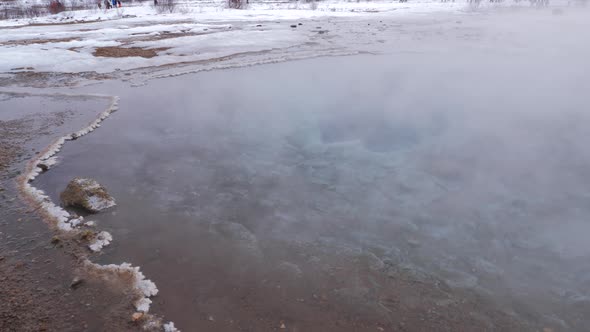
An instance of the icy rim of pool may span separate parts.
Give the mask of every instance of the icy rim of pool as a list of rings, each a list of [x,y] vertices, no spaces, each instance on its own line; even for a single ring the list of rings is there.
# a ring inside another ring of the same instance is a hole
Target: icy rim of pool
[[[17,180],[19,190],[23,200],[32,207],[52,226],[62,233],[82,233],[81,225],[91,227],[95,225],[93,221],[84,222],[83,217],[74,216],[61,207],[55,204],[46,193],[32,185],[33,180],[43,172],[49,169],[57,163],[56,155],[67,141],[71,141],[88,134],[99,128],[101,123],[113,113],[118,110],[119,97],[99,94],[67,94],[63,93],[47,94],[36,94],[1,91],[6,94],[25,96],[41,96],[84,97],[104,99],[110,101],[110,105],[93,121],[78,131],[61,137],[55,140],[40,153],[28,162],[23,173]],[[82,265],[90,270],[104,277],[112,276],[116,277],[131,276],[131,286],[139,298],[134,303],[135,309],[144,315],[144,328],[150,330],[159,329],[168,332],[179,332],[172,322],[164,324],[156,317],[148,314],[151,302],[150,297],[157,295],[158,291],[155,283],[145,277],[138,267],[134,267],[129,263],[101,265],[85,259]],[[112,241],[112,235],[104,230],[97,233],[95,238],[89,246],[90,251],[98,252]]]

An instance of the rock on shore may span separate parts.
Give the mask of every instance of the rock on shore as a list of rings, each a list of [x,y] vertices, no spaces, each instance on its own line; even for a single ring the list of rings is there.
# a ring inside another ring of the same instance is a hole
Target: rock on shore
[[[100,211],[116,205],[114,198],[109,195],[104,187],[97,182],[96,180],[88,178],[81,178],[77,177],[70,181],[65,190],[61,193],[60,198],[64,206],[80,207],[92,213],[96,213]]]

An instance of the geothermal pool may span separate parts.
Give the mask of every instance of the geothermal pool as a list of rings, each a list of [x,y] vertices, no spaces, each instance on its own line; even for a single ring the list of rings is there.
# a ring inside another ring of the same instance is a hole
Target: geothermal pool
[[[567,69],[545,76],[535,74],[546,70],[550,56],[501,58],[497,56],[451,57],[438,54],[410,53],[318,59],[204,73],[151,81],[145,86],[112,89],[120,98],[120,108],[96,132],[65,145],[59,156],[60,164],[34,181],[57,201],[60,192],[74,175],[96,178],[117,199],[118,207],[88,218],[113,235],[115,241],[93,260],[102,263],[132,262],[157,284],[161,292],[154,299],[154,312],[163,314],[183,330],[250,331],[276,330],[303,331],[350,331],[401,330],[409,326],[435,330],[442,318],[452,330],[533,330],[548,326],[580,331],[590,326],[587,318],[589,273],[590,153],[585,142],[590,123],[587,112],[589,79],[580,74],[572,81],[575,64],[561,64]]]

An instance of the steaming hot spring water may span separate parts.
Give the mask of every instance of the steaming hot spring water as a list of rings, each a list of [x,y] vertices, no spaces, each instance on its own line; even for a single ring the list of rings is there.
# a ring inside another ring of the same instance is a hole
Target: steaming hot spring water
[[[322,331],[333,327],[334,322],[375,322],[380,326],[398,326],[397,310],[436,302],[438,312],[461,305],[456,294],[487,300],[500,313],[541,326],[566,324],[572,331],[589,325],[579,318],[590,282],[590,247],[587,242],[590,189],[586,140],[590,122],[586,113],[588,77],[573,83],[566,69],[540,79],[529,75],[546,69],[544,55],[532,60],[499,62],[495,57],[455,58],[426,53],[328,58],[202,73],[152,81],[141,87],[101,87],[121,97],[118,110],[95,132],[65,145],[59,156],[60,164],[34,181],[37,187],[48,192],[55,202],[73,175],[95,178],[117,199],[117,207],[92,217],[100,229],[109,231],[115,240],[93,259],[100,264],[130,262],[139,267],[160,289],[152,308],[186,330],[207,329],[215,323],[219,330],[249,327],[261,320],[270,329],[284,325],[304,331]],[[423,293],[409,291],[399,280],[411,281]],[[358,330],[376,330],[360,323]],[[491,316],[475,318],[483,321],[496,319]]]

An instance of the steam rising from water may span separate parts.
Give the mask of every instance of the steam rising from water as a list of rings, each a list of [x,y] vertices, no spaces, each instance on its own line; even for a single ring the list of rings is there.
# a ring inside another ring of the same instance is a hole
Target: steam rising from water
[[[543,12],[478,17],[452,29],[456,21],[440,23],[450,35],[427,37],[420,33],[383,47],[384,55],[325,59],[204,74],[154,81],[147,86],[121,92],[123,112],[97,134],[65,149],[64,163],[45,179],[47,187],[61,187],[68,175],[91,169],[120,202],[116,215],[99,216],[121,244],[118,255],[131,258],[169,292],[163,290],[173,321],[191,326],[191,318],[171,311],[191,306],[190,296],[173,292],[180,288],[203,300],[202,309],[215,308],[219,283],[224,289],[257,282],[257,272],[288,269],[287,275],[309,275],[332,263],[321,260],[342,254],[353,262],[363,262],[379,273],[389,273],[391,267],[404,269],[419,279],[432,274],[452,288],[472,290],[492,298],[515,317],[532,317],[576,330],[590,323],[576,318],[576,311],[588,304],[590,244],[585,240],[590,212],[590,152],[585,143],[590,124],[588,110],[590,102],[590,47],[579,36],[590,24],[582,14],[560,17]],[[212,287],[194,283],[204,271],[216,274]],[[337,299],[359,293],[358,289],[328,289]],[[173,276],[156,274],[149,271],[178,271]],[[101,156],[86,153],[101,148]],[[300,256],[288,251],[302,247]],[[313,278],[311,285],[323,283]]]

